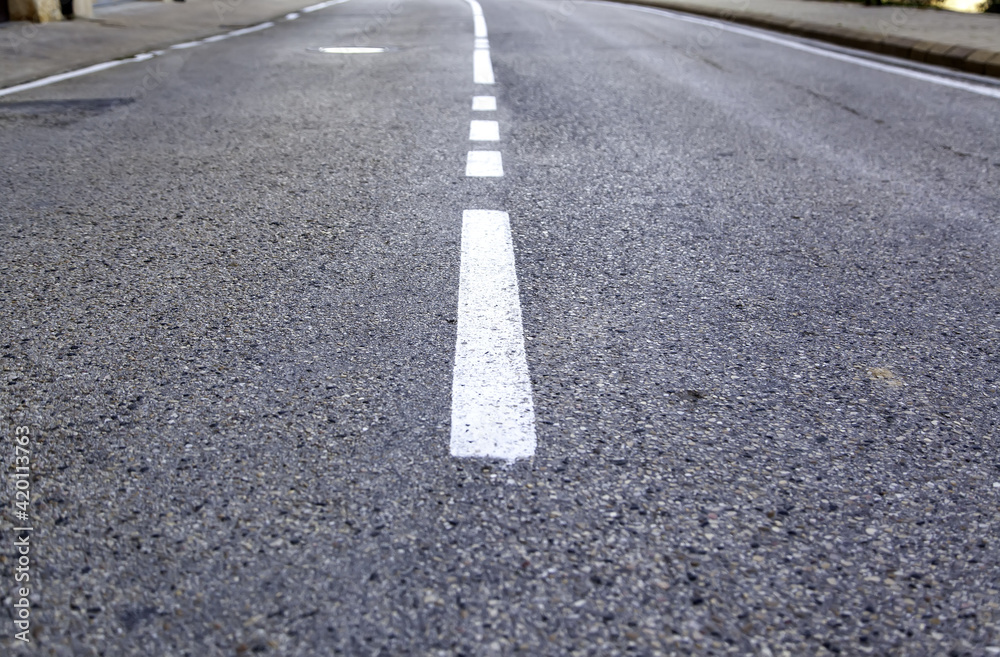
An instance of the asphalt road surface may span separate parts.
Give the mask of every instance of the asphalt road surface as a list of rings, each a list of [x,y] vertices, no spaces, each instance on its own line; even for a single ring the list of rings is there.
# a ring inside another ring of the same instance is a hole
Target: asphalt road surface
[[[1000,96],[986,82],[903,69],[742,27],[728,30],[662,12],[580,0],[483,0],[482,17],[461,0],[351,0],[225,40],[199,44],[0,99],[0,412],[4,413],[3,653],[57,655],[1000,655]],[[31,532],[15,533],[16,427],[28,427]],[[30,644],[15,638],[19,596],[17,536],[30,537]],[[472,109],[476,96],[495,97],[496,110]],[[324,52],[318,48],[375,47],[384,52]]]

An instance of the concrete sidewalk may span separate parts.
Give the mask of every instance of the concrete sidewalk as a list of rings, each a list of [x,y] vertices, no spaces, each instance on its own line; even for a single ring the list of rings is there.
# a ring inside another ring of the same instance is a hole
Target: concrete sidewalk
[[[21,83],[107,61],[137,54],[263,22],[313,4],[320,0],[188,0],[182,3],[137,1],[94,6],[94,19],[79,19],[41,24],[19,21],[0,24],[0,89]]]
[[[619,0],[625,2],[666,8],[750,25],[830,42],[841,45],[952,68],[977,74],[1000,77],[1000,14],[968,14],[939,10],[897,6],[865,6],[861,3],[814,0]]]

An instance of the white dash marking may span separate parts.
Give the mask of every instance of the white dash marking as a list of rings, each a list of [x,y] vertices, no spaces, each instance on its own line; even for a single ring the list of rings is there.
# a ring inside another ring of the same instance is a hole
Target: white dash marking
[[[495,111],[497,108],[495,96],[475,96],[472,100],[472,111]]]
[[[492,120],[472,120],[470,126],[469,141],[499,141],[499,126],[498,121]]]
[[[0,96],[3,96],[44,86],[65,80],[112,68],[135,60],[116,60],[93,65],[85,68],[55,75],[0,90]]]
[[[473,50],[474,62],[474,83],[479,84],[486,84],[490,85],[494,84],[494,77],[491,59],[489,50],[479,49]]]
[[[293,13],[286,14],[284,17],[285,20],[292,21],[298,19],[300,16],[300,14],[296,12],[291,12]]]
[[[526,358],[519,296],[509,218],[506,212],[483,210],[465,210],[463,220],[455,363],[453,376],[450,454],[456,457],[498,458],[510,461],[533,456],[536,448],[535,422],[531,387]]]
[[[252,33],[274,27],[275,23],[269,21],[254,26],[235,30],[228,33],[227,36],[234,37]]]
[[[327,1],[306,7],[300,10],[303,13],[310,13],[316,11],[338,4],[348,1],[346,0],[327,0]]]
[[[474,47],[478,49],[489,49],[489,43],[488,39],[484,38],[476,38]]]
[[[477,151],[468,151],[466,171],[466,176],[471,177],[501,177],[504,175],[502,163],[501,151]]]

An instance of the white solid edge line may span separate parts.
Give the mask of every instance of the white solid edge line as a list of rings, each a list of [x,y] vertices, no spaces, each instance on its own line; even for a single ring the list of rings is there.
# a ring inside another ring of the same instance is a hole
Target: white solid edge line
[[[269,21],[251,27],[235,30],[228,33],[227,36],[234,37],[252,33],[273,27],[276,23]]]
[[[490,50],[477,49],[473,51],[474,61],[474,83],[492,85],[495,81],[492,66]]]
[[[506,212],[483,210],[464,210],[463,216],[455,362],[453,375],[450,453],[453,457],[503,459],[509,461],[534,456],[537,443],[532,393],[526,358],[521,311],[509,217]]]
[[[309,6],[304,8],[299,11],[302,13],[310,13],[316,11],[338,4],[348,1],[346,0],[328,0],[328,1]]]
[[[40,87],[100,71],[109,69],[124,64],[139,61],[138,56],[133,58],[118,60],[97,64],[73,71],[68,72],[55,75],[3,89],[0,89],[0,97]]]
[[[489,40],[485,38],[476,38],[474,43],[474,47],[478,49],[489,49]]]
[[[962,81],[870,60],[859,57],[823,49],[795,41],[709,19],[694,17],[663,9],[658,9],[628,5],[619,5],[632,10],[668,16],[683,21],[713,27],[737,34],[769,42],[805,52],[873,69],[961,90],[989,97],[1000,99],[1000,89]]]
[[[469,141],[499,141],[499,123],[495,120],[472,120],[470,124]]]
[[[502,162],[502,156],[500,151],[489,151],[478,150],[474,151],[469,151],[467,156],[466,177],[501,177],[504,175]]]
[[[495,111],[497,108],[496,100],[495,96],[474,96],[472,100],[472,111]]]
[[[6,88],[0,89],[0,97],[18,93],[116,67],[123,64],[141,62],[165,54],[165,49],[139,54],[132,57],[104,62],[79,69],[45,77],[40,79]],[[192,48],[203,44],[221,41],[229,38],[248,34],[273,27],[276,23],[268,21],[251,27],[239,29],[226,33],[209,37],[196,41],[183,42],[169,46],[168,50],[176,50]],[[313,11],[348,1],[349,0],[331,0],[301,11]],[[290,21],[299,18],[299,14],[289,14],[284,17]]]

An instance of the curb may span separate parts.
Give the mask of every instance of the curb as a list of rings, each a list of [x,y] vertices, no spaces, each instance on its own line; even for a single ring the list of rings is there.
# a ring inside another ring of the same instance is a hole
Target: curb
[[[1000,52],[930,41],[920,41],[911,38],[892,35],[883,36],[867,32],[746,12],[736,12],[696,6],[670,0],[615,0],[624,3],[661,8],[718,19],[828,42],[838,45],[955,69],[970,73],[1000,78]]]

